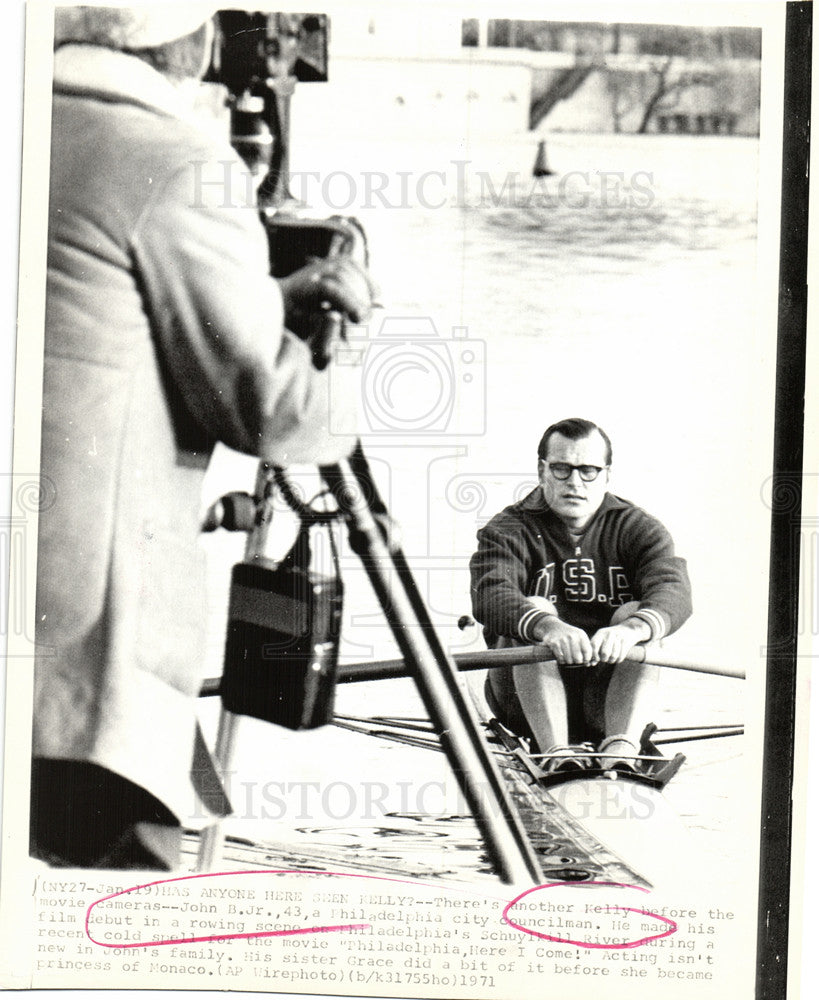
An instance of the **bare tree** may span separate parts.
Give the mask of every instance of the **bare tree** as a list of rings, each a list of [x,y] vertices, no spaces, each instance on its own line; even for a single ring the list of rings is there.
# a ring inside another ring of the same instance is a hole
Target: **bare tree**
[[[632,111],[642,103],[641,96],[640,77],[630,70],[608,69],[604,71],[605,86],[609,96],[614,133],[619,135],[623,130],[623,120]]]
[[[653,64],[648,74],[649,88],[640,123],[636,131],[639,135],[646,133],[653,115],[660,110],[670,110],[678,106],[681,95],[686,91],[697,86],[713,86],[719,75],[712,69],[686,69],[680,66],[680,60],[670,56]]]
[[[664,26],[655,34],[638,32],[637,27],[614,24],[591,25],[586,33],[569,32],[568,45],[574,48],[575,64],[560,70],[533,71],[532,103],[530,109],[530,128],[535,128],[561,102],[571,99],[594,72],[603,73],[608,95],[614,133],[635,130],[639,134],[646,134],[654,115],[679,107],[683,94],[697,87],[713,88],[726,77],[718,68],[723,50],[710,35],[704,36],[689,29]],[[568,51],[566,40],[550,38],[550,47]],[[521,37],[508,27],[513,22],[504,22],[512,42]]]

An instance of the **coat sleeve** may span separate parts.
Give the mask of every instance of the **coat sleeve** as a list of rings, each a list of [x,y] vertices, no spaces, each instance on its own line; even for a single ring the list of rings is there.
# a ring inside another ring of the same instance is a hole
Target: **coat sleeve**
[[[678,630],[692,614],[692,600],[691,589],[685,560],[675,555],[674,543],[667,529],[658,521],[637,507],[630,521],[624,548],[628,572],[640,605],[634,616],[643,619],[650,627],[653,641]]]
[[[132,240],[135,267],[164,368],[196,424],[232,448],[278,463],[330,463],[349,454],[355,440],[354,369],[338,369],[319,372],[312,367],[308,347],[283,327],[283,305],[277,282],[269,276],[267,240],[255,208],[240,198],[248,183],[237,162],[215,159],[211,156],[193,157],[166,178],[141,215]]]
[[[543,598],[528,596],[526,592],[530,582],[531,568],[525,536],[520,526],[511,518],[501,514],[478,532],[478,549],[470,561],[472,606],[475,619],[483,625],[487,645],[494,645],[499,636],[531,643],[537,641],[532,628],[545,616],[557,614],[551,602]]]

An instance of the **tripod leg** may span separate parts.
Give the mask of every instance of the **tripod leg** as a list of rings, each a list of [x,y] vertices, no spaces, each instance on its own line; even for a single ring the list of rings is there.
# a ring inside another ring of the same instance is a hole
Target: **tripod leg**
[[[348,461],[322,468],[321,472],[347,519],[352,547],[361,558],[395,638],[413,674],[421,696],[439,735],[455,776],[479,826],[491,858],[504,881],[514,883],[538,882],[541,876],[539,864],[480,731],[479,723],[459,683],[454,663],[442,647],[403,553],[389,550],[373,512],[386,510],[369,475],[361,451],[354,457],[356,472]]]
[[[223,785],[232,768],[232,764],[235,748],[239,717],[223,709],[220,713],[216,744],[214,752],[214,760]],[[212,872],[222,854],[224,839],[223,820],[220,818],[202,831],[197,862],[197,872]]]
[[[245,558],[249,560],[256,556],[264,554],[272,517],[272,505],[271,496],[275,474],[274,467],[262,461],[258,467],[254,494],[258,505],[254,526],[248,537],[245,550]],[[231,772],[238,730],[239,717],[221,707],[214,756],[214,761],[223,784]],[[221,856],[224,841],[223,822],[221,818],[202,831],[196,870],[202,872],[211,871]]]

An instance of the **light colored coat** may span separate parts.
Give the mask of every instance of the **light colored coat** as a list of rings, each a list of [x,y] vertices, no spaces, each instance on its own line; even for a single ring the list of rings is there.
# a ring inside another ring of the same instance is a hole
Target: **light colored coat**
[[[188,115],[182,92],[136,57],[98,47],[67,45],[56,52],[53,120],[41,472],[53,485],[57,502],[40,516],[36,642],[45,650],[35,665],[34,755],[92,761],[147,788],[181,818],[198,807],[189,778],[204,631],[204,565],[198,541],[201,481],[215,441],[279,463],[335,461],[349,450],[351,441],[330,434],[328,374],[313,371],[306,347],[282,328],[282,303],[277,284],[268,275],[266,237],[247,196],[247,181],[231,148],[208,137]]]

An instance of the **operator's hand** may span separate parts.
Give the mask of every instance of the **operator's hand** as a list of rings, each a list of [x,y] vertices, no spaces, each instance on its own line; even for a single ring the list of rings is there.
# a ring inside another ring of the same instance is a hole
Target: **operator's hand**
[[[539,641],[550,648],[551,652],[558,664],[569,666],[594,666],[597,662],[597,656],[592,646],[590,639],[582,629],[570,625],[555,617],[550,617],[543,625],[543,633]]]
[[[591,638],[591,645],[595,659],[603,663],[619,663],[623,661],[636,644],[650,638],[650,630],[645,622],[639,619],[631,619],[620,624],[603,628],[597,631]]]
[[[304,325],[306,318],[331,311],[337,311],[353,323],[366,322],[371,314],[376,288],[366,269],[349,257],[333,257],[326,259],[314,260],[289,276],[278,279],[284,302],[285,314],[285,325],[300,336],[309,336],[313,328],[311,324]]]

